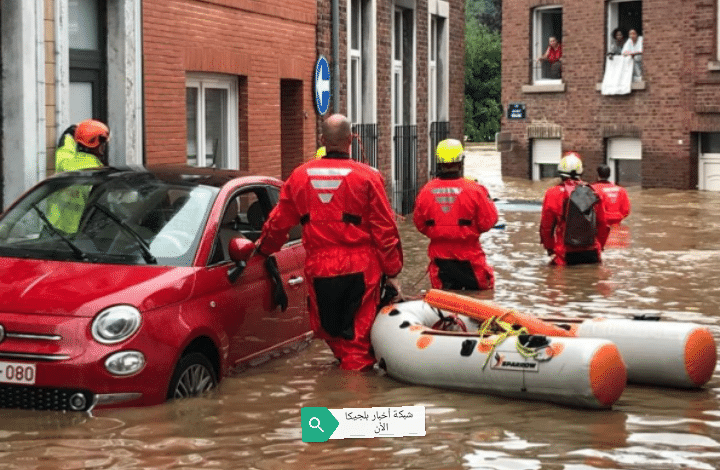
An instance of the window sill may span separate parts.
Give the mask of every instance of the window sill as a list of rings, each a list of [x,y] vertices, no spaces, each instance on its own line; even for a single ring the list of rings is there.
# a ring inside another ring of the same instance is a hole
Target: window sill
[[[640,81],[632,82],[631,86],[631,90],[645,90],[646,88],[646,82],[643,80]],[[601,91],[602,89],[602,82],[596,84],[596,91]]]
[[[565,83],[549,83],[547,84],[543,84],[523,85],[521,89],[523,93],[565,93]]]
[[[709,61],[707,65],[708,70],[711,71],[720,71],[720,61]]]

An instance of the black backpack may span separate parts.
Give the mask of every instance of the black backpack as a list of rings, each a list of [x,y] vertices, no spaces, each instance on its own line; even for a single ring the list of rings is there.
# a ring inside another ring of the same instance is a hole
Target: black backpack
[[[583,183],[574,187],[571,191],[565,205],[565,227],[564,242],[566,246],[577,247],[590,247],[594,246],[597,232],[595,206],[600,200],[598,196],[595,192],[588,184]],[[573,187],[570,185],[566,185],[566,191]]]

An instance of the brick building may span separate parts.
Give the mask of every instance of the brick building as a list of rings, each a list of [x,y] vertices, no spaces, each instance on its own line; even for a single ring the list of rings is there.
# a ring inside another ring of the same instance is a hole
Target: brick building
[[[29,187],[54,172],[54,151],[58,135],[71,124],[90,117],[107,122],[111,130],[110,165],[179,163],[242,169],[284,178],[299,164],[314,155],[321,117],[315,107],[315,65],[319,56],[326,57],[332,68],[331,110],[349,115],[363,145],[356,144],[352,154],[383,171],[396,211],[407,213],[412,209],[416,190],[429,179],[434,164],[432,150],[439,139],[463,136],[464,0],[176,0],[26,0],[0,2],[0,62],[4,74],[0,87],[0,135],[1,189],[0,206],[6,206]]]
[[[315,125],[312,90],[315,60],[316,0],[268,0],[261,2],[249,0],[144,0],[143,5],[143,64],[144,75],[146,160],[147,164],[188,162],[193,165],[241,169],[283,177],[315,150]]]
[[[611,166],[613,179],[622,184],[640,184],[644,187],[720,190],[720,41],[717,0],[695,0],[687,2],[676,0],[520,0],[503,3],[502,98],[505,109],[499,143],[502,153],[502,171],[505,176],[538,179],[552,176],[563,150],[577,150],[582,154],[586,168],[586,179],[594,181],[596,165],[606,162]],[[634,29],[643,37],[642,74],[632,82],[630,92],[625,94],[603,94],[602,87],[612,32],[615,28]],[[563,45],[562,77],[553,77],[543,63],[536,60],[546,51],[550,35],[557,37]]]
[[[434,167],[434,149],[438,141],[450,137],[461,139],[463,133],[465,0],[396,0],[387,2],[379,0],[318,0],[318,30],[317,53],[328,58],[336,73],[337,81],[333,83],[333,110],[348,115],[363,144],[364,154],[356,143],[352,155],[378,168],[384,175],[394,209],[401,214],[413,210],[416,191],[429,179]],[[333,48],[333,1],[338,7],[337,42]]]

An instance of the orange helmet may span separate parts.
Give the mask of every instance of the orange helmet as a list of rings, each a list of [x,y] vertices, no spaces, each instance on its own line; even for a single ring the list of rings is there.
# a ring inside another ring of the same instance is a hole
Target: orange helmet
[[[90,119],[82,121],[78,124],[74,134],[76,142],[88,148],[96,148],[103,143],[108,141],[110,137],[110,132],[108,127],[100,121]]]

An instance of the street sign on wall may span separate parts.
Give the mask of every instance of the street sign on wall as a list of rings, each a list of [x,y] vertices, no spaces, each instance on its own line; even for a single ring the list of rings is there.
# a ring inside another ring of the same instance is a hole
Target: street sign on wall
[[[318,59],[316,64],[315,71],[314,88],[315,86],[315,102],[317,111],[320,115],[324,115],[329,110],[330,96],[330,73],[328,61],[322,54]]]

